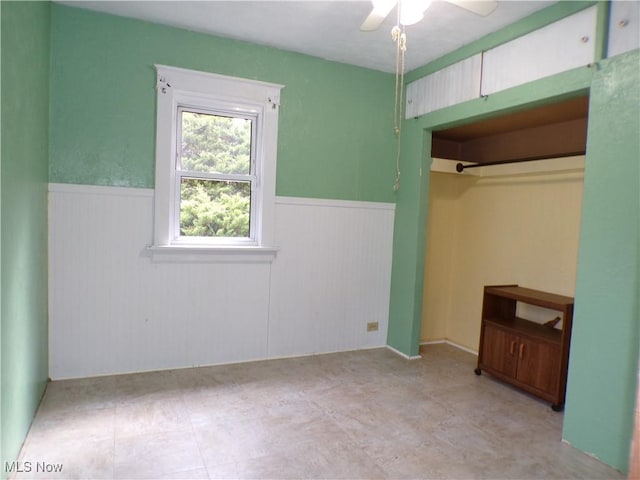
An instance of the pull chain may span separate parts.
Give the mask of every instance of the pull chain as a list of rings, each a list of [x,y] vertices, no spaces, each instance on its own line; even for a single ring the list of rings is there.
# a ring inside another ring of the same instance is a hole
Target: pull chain
[[[396,175],[394,183],[394,191],[398,191],[400,186],[400,179],[401,133],[401,127],[403,112],[404,78],[405,64],[406,42],[406,34],[404,30],[404,26],[395,25],[391,32],[393,41],[396,45],[395,93],[395,97],[393,127],[397,142],[396,171]]]

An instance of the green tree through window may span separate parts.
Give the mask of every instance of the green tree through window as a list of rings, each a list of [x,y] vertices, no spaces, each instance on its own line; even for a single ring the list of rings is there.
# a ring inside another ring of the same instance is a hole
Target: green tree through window
[[[250,237],[251,189],[253,163],[251,158],[253,119],[184,110],[180,110],[181,116],[181,146],[178,161],[178,171],[181,176],[180,187],[180,235],[204,237]]]

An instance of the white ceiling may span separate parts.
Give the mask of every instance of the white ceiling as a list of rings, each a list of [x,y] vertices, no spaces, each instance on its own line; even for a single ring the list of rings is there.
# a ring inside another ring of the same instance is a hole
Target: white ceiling
[[[223,37],[238,39],[345,63],[392,73],[395,67],[395,47],[390,34],[396,16],[395,9],[376,32],[360,32],[359,27],[371,10],[370,0],[332,1],[297,0],[275,1],[247,1],[243,0],[223,1],[102,1],[60,1],[68,5],[164,24]],[[445,1],[434,1],[419,24],[407,27],[406,71],[410,71],[502,27],[556,2],[539,0],[531,1],[498,1],[497,9],[487,17],[481,17]]]

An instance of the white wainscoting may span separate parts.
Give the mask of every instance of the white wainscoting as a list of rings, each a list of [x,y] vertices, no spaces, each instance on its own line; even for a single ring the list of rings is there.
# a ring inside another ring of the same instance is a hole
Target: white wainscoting
[[[273,265],[269,338],[269,353],[274,356],[281,356],[353,349],[386,345],[390,287],[394,205],[369,203],[322,201],[279,197],[276,210],[276,239],[281,249]],[[379,322],[379,331],[366,333],[367,322]]]
[[[56,379],[216,364],[384,346],[387,332],[394,206],[390,204],[303,199],[279,197],[276,206],[276,243],[280,249],[273,263],[153,263],[145,247],[152,242],[153,190],[51,184],[49,214],[50,377]],[[379,322],[379,331],[366,332],[367,322]]]

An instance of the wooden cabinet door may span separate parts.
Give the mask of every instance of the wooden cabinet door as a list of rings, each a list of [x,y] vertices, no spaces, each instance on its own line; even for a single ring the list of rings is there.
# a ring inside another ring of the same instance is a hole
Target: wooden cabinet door
[[[517,369],[517,337],[503,329],[497,328],[490,324],[485,324],[484,329],[482,363],[495,370],[511,377],[515,377]]]
[[[555,394],[557,391],[560,372],[560,349],[558,345],[538,340],[529,339],[525,337],[520,337],[520,342],[518,346],[518,356],[517,373],[516,377],[519,381],[550,394]]]

